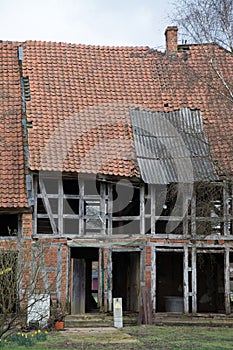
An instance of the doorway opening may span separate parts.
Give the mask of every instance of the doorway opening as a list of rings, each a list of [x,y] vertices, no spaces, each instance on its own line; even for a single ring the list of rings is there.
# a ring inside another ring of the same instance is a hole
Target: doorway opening
[[[225,313],[224,290],[224,253],[198,253],[197,256],[197,311],[200,313],[210,312],[217,313]]]
[[[98,274],[99,264],[98,262],[99,252],[98,248],[89,248],[86,247],[82,248],[71,248],[72,279],[71,300],[71,314],[76,314],[92,312],[98,312],[99,307],[98,294],[98,285],[99,281]]]
[[[156,294],[156,311],[159,312],[175,312],[173,311],[182,312],[183,310],[183,252],[157,252],[156,257],[156,273],[157,277]]]
[[[133,251],[120,252],[114,251],[112,254],[112,267],[113,289],[112,294],[114,298],[122,297],[122,305],[124,311],[137,312],[139,311],[139,301],[140,279],[140,251],[132,252]]]

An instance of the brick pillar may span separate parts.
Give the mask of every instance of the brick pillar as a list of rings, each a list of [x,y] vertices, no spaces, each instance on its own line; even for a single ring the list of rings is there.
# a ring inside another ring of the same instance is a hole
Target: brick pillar
[[[23,214],[22,215],[22,236],[25,237],[32,237],[33,232],[33,228],[32,215],[31,213],[25,213]]]
[[[178,28],[175,26],[168,26],[165,32],[166,40],[166,54],[169,55],[175,54],[177,52],[178,44]]]
[[[145,262],[146,260],[145,269],[145,283],[147,287],[151,287],[151,248],[150,246],[146,246],[146,253]]]

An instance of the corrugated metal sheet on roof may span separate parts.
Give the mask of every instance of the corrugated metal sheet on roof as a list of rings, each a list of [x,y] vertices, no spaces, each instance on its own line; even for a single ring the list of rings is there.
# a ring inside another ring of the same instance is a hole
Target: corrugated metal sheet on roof
[[[209,180],[215,180],[214,169],[207,140],[203,128],[200,111],[196,111],[185,108],[172,112],[151,112],[139,110],[131,110],[130,114],[138,163],[143,179],[146,183],[165,184],[175,182],[182,182],[186,183]]]

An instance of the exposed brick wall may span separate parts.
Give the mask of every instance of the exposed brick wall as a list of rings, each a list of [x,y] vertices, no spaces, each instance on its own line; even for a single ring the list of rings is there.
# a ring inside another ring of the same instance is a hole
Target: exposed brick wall
[[[32,237],[33,231],[33,227],[32,214],[30,213],[25,213],[23,214],[22,215],[22,234],[23,236]]]

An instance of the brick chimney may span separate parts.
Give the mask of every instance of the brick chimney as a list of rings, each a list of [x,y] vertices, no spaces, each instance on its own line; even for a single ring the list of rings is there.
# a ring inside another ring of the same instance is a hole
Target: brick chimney
[[[170,26],[165,29],[166,42],[166,53],[167,55],[171,55],[177,52],[178,42],[178,30],[177,26]]]

